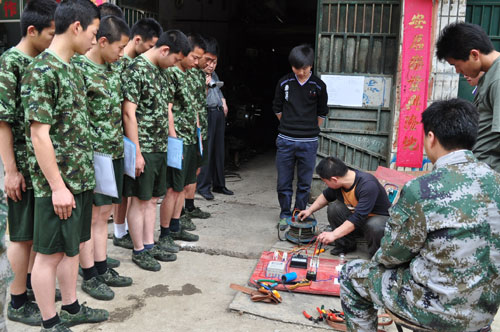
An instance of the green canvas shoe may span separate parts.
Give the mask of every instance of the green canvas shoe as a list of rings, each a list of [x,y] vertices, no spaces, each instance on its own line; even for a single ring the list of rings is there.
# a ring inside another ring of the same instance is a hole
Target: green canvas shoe
[[[130,234],[127,232],[128,233],[121,238],[116,238],[114,234],[113,237],[113,244],[116,246],[121,247],[127,249],[132,249],[134,248],[132,240]]]
[[[211,215],[210,213],[203,211],[198,207],[197,207],[192,211],[188,211],[186,208],[185,213],[185,215],[190,218],[194,218],[205,219],[209,218]]]
[[[171,236],[173,240],[179,240],[191,242],[195,242],[199,240],[199,236],[188,232],[184,230],[181,228],[182,229],[178,232],[174,232],[170,231],[170,236]]]
[[[170,235],[167,236],[159,238],[158,242],[157,244],[163,249],[169,252],[174,253],[178,253],[180,249],[180,246],[176,244],[175,243]]]
[[[61,322],[50,328],[47,329],[42,327],[41,332],[71,332],[71,328],[70,330],[63,322]]]
[[[59,315],[61,320],[65,325],[69,327],[80,324],[91,323],[96,323],[100,322],[105,321],[109,318],[109,312],[105,310],[101,309],[93,309],[86,306],[86,301],[80,305],[80,311],[75,314],[71,314],[66,311],[61,309]]]
[[[142,269],[155,272],[160,270],[162,266],[158,262],[151,254],[148,250],[145,250],[137,254],[132,253],[132,261]]]
[[[27,325],[34,326],[40,326],[42,322],[42,317],[39,309],[37,304],[28,300],[24,305],[17,309],[14,309],[9,301],[7,312],[7,316],[9,320],[19,322]]]
[[[82,290],[94,298],[100,300],[108,301],[113,299],[115,294],[104,281],[103,281],[97,276],[87,280],[82,280]]]
[[[153,245],[155,246],[151,249],[149,251],[153,257],[159,261],[166,262],[168,262],[175,261],[177,258],[176,254],[167,251],[162,248],[158,245]]]
[[[121,262],[119,260],[108,257],[107,256],[106,263],[108,268],[115,268],[119,267]]]
[[[192,231],[196,230],[196,226],[191,219],[185,215],[182,215],[180,219],[180,224],[182,228],[188,231]]]
[[[98,278],[107,285],[113,287],[126,287],[132,285],[133,281],[131,277],[120,276],[118,272],[113,269],[108,267],[107,271],[103,274],[99,275]]]

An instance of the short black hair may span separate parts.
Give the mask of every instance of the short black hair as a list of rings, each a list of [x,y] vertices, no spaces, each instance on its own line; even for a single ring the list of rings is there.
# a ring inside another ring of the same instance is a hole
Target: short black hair
[[[206,50],[206,43],[204,39],[200,34],[196,33],[191,33],[187,35],[191,48],[191,50],[193,50],[197,47],[201,49],[205,52]]]
[[[191,50],[189,41],[187,37],[184,33],[179,30],[169,30],[163,33],[162,33],[154,47],[158,48],[162,46],[167,46],[170,48],[169,53],[177,53],[182,52],[183,56],[187,56]]]
[[[29,26],[34,26],[38,33],[41,33],[43,29],[47,28],[51,26],[51,22],[54,21],[54,17],[57,6],[57,2],[54,0],[32,0],[28,1],[23,10],[20,20],[21,29],[22,37],[25,37],[27,34],[27,30]]]
[[[155,37],[159,38],[163,31],[161,26],[155,19],[151,18],[143,18],[134,24],[131,30],[130,39],[136,36],[140,36],[143,41],[151,40]]]
[[[130,29],[127,23],[122,19],[116,16],[109,15],[102,18],[101,19],[98,32],[96,36],[97,40],[102,37],[106,37],[109,43],[113,43],[113,42],[121,40],[122,36],[125,35],[128,37],[130,33]]]
[[[70,25],[78,20],[85,31],[94,19],[100,19],[100,14],[96,5],[91,0],[62,0],[58,6],[55,13],[55,34],[61,34],[67,31]]]
[[[102,18],[110,15],[118,17],[124,19],[124,15],[122,9],[118,6],[114,4],[106,2],[98,6],[99,11]]]
[[[219,46],[217,41],[214,37],[208,36],[210,37],[204,37],[206,44],[206,48],[205,52],[208,53],[212,54],[218,57],[219,55]]]
[[[477,138],[479,114],[475,106],[471,103],[463,99],[457,98],[453,99],[434,102],[422,113],[422,122],[426,136],[431,130],[439,142],[446,150],[450,151],[460,149],[466,149],[471,150],[475,143]]]
[[[316,168],[316,173],[323,179],[329,179],[332,177],[342,177],[346,175],[348,171],[348,167],[344,162],[337,158],[332,156],[333,157],[326,157],[320,161]]]
[[[469,59],[470,51],[475,48],[484,54],[488,54],[494,51],[494,46],[486,33],[479,25],[462,22],[448,24],[440,33],[436,46],[436,54],[439,60],[450,58],[466,61]]]
[[[295,68],[300,69],[308,66],[312,66],[314,62],[314,52],[311,46],[306,44],[302,44],[293,48],[290,53],[288,59],[291,66]]]

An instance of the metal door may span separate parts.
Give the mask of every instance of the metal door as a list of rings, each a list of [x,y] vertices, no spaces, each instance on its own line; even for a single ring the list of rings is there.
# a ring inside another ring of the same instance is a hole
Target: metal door
[[[336,156],[352,167],[365,170],[375,170],[379,165],[387,166],[390,153],[390,140],[394,100],[393,95],[398,56],[401,5],[397,0],[342,1],[338,0],[318,0],[316,55],[315,73],[319,76],[333,74],[337,75],[364,76],[363,102],[361,107],[329,106],[329,114],[321,131],[318,152],[318,160],[327,156]]]
[[[126,2],[118,0],[116,5],[120,6],[123,11],[125,20],[131,28],[137,21],[143,18],[153,18],[158,20],[158,12],[150,11],[146,10],[142,8],[137,8],[129,4],[130,1]]]
[[[468,0],[466,7],[466,22],[477,24],[482,26],[492,41],[495,48],[498,52],[500,49],[500,0],[493,1],[477,0]],[[459,97],[469,100],[473,99],[472,93],[473,89],[461,74],[459,82],[459,89],[458,93]]]

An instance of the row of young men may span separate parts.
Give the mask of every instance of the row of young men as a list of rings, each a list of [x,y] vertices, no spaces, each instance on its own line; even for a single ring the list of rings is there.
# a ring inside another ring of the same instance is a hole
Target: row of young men
[[[109,286],[129,286],[133,279],[120,275],[109,266],[106,253],[107,221],[115,204],[120,204],[121,199],[94,193],[95,181],[93,159],[94,152],[111,155],[119,194],[131,198],[128,210],[128,225],[133,246],[132,261],[145,270],[158,271],[161,267],[158,261],[174,261],[179,248],[173,240],[197,241],[198,236],[185,231],[196,226],[186,217],[181,228],[180,217],[185,197],[189,198],[187,210],[192,212],[197,170],[204,162],[199,151],[197,131],[201,128],[201,137],[206,137],[206,78],[201,68],[211,61],[216,61],[217,51],[216,41],[195,35],[188,37],[178,30],[163,31],[158,23],[151,19],[139,21],[130,31],[118,7],[108,4],[100,10],[89,0],[64,0],[59,5],[53,0],[30,0],[21,17],[22,41],[2,55],[0,77],[0,152],[5,169],[5,190],[8,197],[10,243],[8,254],[15,276],[11,286],[11,298],[7,312],[10,319],[32,325],[42,325],[42,331],[68,331],[71,325],[107,320],[109,312],[78,304],[76,292],[76,281],[79,262],[83,278],[82,289],[95,298],[109,301],[115,296]],[[183,138],[183,153],[182,170],[166,167],[167,136]],[[123,176],[124,134],[136,145],[136,179]],[[154,239],[157,199],[166,194],[161,206],[161,235],[156,245]],[[126,203],[115,211],[115,220],[122,221]],[[123,226],[116,226],[115,241],[124,237]],[[57,314],[55,304],[56,298],[62,298],[61,312]],[[32,302],[27,290],[32,286],[37,303]],[[61,289],[60,293],[55,292],[56,275]],[[30,264],[31,248],[35,252],[34,261]],[[198,216],[209,217],[198,209]]]

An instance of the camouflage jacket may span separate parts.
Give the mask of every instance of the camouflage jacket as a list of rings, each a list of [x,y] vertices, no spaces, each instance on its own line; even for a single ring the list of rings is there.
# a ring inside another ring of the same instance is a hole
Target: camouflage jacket
[[[168,97],[169,102],[173,104],[172,110],[174,118],[174,124],[177,137],[182,138],[185,145],[192,145],[197,143],[197,132],[196,134],[197,123],[196,112],[193,106],[195,103],[195,87],[188,84],[188,74],[175,65],[164,70],[168,82],[169,98]]]
[[[208,127],[208,123],[206,102],[206,98],[207,94],[206,89],[207,88],[206,83],[205,72],[198,68],[194,68],[187,71],[188,81],[188,85],[193,88],[194,92],[194,102],[192,105],[195,111],[198,115],[202,138],[205,140],[207,139]]]
[[[21,103],[21,80],[28,65],[32,62],[33,58],[25,54],[14,47],[2,54],[0,58],[0,121],[4,121],[10,124],[13,136],[13,143],[14,153],[18,170],[24,177],[28,189],[32,188],[26,154],[26,140],[25,135],[24,112]]]
[[[138,135],[141,152],[148,153],[167,152],[168,124],[168,109],[166,85],[160,68],[151,63],[144,55],[137,56],[122,74],[122,86],[124,97],[131,102],[137,105],[136,114],[138,129]]]
[[[94,151],[111,155],[113,159],[123,158],[123,132],[121,104],[123,100],[120,73],[112,68],[110,64],[100,65],[95,63],[84,55],[77,55],[72,58],[72,62],[81,73],[84,79],[87,95],[87,100],[90,117],[92,140]]]
[[[94,189],[95,185],[95,180],[93,162],[93,151],[91,143],[90,124],[86,98],[85,85],[82,77],[72,64],[66,63],[50,50],[44,50],[28,67],[22,81],[21,93],[22,103],[25,110],[26,133],[29,133],[31,120],[50,125],[49,133],[55,152],[57,165],[63,180],[70,191],[75,194]],[[51,189],[37,162],[31,140],[27,139],[29,167],[35,193],[35,197],[50,197],[52,193]]]
[[[398,301],[405,303],[412,303],[423,312],[439,313],[448,321],[453,321],[459,330],[474,330],[487,325],[492,321],[500,303],[500,175],[486,164],[478,161],[470,151],[460,150],[441,157],[436,163],[432,172],[408,182],[404,187],[397,203],[390,211],[391,217],[387,223],[381,247],[372,259],[388,268],[407,266],[401,279],[410,287],[404,287],[400,292]],[[390,288],[392,280],[385,280]]]

